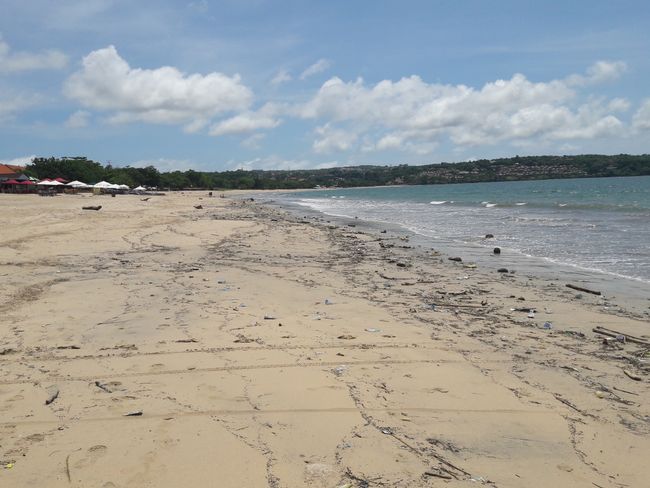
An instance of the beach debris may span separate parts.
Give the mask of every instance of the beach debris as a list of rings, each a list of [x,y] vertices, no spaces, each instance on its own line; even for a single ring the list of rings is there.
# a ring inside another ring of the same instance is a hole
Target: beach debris
[[[565,286],[571,289],[583,292],[588,293],[599,296],[601,296],[601,292],[571,284],[566,284]]]
[[[129,417],[137,416],[141,416],[143,415],[143,411],[141,410],[134,410],[136,411],[127,412],[127,413],[123,415]]]
[[[145,202],[149,200],[151,198],[149,197],[141,199],[141,201]]]
[[[593,327],[592,331],[599,334],[604,335],[615,338],[618,338],[618,336],[622,336],[625,338],[624,341],[631,342],[643,345],[650,347],[650,341],[637,337],[618,331],[600,326],[598,326],[594,328]]]
[[[494,237],[494,235],[490,233],[489,233],[485,235],[485,239],[495,238]]]
[[[357,337],[349,334],[344,334],[339,336],[338,335],[338,339],[349,340],[357,339],[355,338]]]
[[[16,349],[10,348],[5,348],[1,350],[0,351],[0,355],[4,355],[16,353],[17,351]]]
[[[381,332],[381,329],[375,328],[366,328],[365,331],[373,333]]]
[[[112,393],[113,391],[108,386],[104,384],[99,381],[96,381],[94,382],[95,386],[108,393]]]
[[[201,205],[194,205],[194,208],[197,209],[203,209],[203,206]]]
[[[238,334],[237,337],[237,339],[232,342],[237,343],[247,343],[256,342],[252,339],[247,337],[242,334]]]
[[[532,312],[528,313],[527,317],[530,318],[535,318],[535,312],[530,311]]]
[[[275,316],[271,315],[264,315],[264,320],[275,320],[276,318]]]
[[[497,272],[502,273],[507,273],[509,272],[507,268],[499,268],[497,271]]]
[[[73,350],[79,350],[80,348],[80,346],[76,345],[68,345],[66,346],[57,346],[56,349],[59,350],[64,350],[68,349]]]
[[[12,469],[14,467],[14,463],[10,462],[5,464],[4,465],[4,469]]]
[[[56,385],[52,385],[46,389],[47,396],[45,401],[45,405],[49,405],[55,401],[58,398],[59,394],[59,389]]]
[[[552,329],[552,323],[548,321],[547,321],[543,324],[543,328],[546,329]]]
[[[332,372],[337,376],[342,376],[348,369],[349,368],[345,365],[341,365],[332,369]]]
[[[441,471],[436,471],[430,470],[424,472],[424,475],[434,477],[445,479],[449,480],[454,478],[449,474]]]
[[[536,312],[536,310],[535,308],[527,307],[515,307],[517,308],[512,308],[509,310],[513,311],[529,313],[530,312]]]
[[[462,258],[460,257],[449,257],[448,260],[456,262],[462,262]]]
[[[332,305],[333,303],[332,301],[327,298],[324,300],[324,304],[327,305]]]
[[[194,343],[198,342],[197,340],[193,338],[188,338],[190,339],[181,339],[174,341],[177,343]]]
[[[101,209],[103,207],[100,205],[96,206],[82,206],[82,210],[88,210],[97,211]]]
[[[642,378],[639,376],[624,368],[623,373],[631,379],[637,381],[642,381]]]
[[[493,254],[497,255],[501,254],[501,249],[499,247],[495,247],[493,250]]]

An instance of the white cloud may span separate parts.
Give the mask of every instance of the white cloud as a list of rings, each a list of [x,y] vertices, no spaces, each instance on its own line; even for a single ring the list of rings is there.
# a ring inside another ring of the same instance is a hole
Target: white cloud
[[[11,165],[24,166],[31,163],[34,158],[36,158],[36,155],[32,155],[28,156],[20,157],[9,159],[0,159],[0,164],[6,164]]]
[[[276,155],[271,155],[264,157],[260,157],[244,161],[239,161],[231,160],[226,163],[227,168],[233,170],[239,169],[248,170],[256,169],[265,170],[287,170],[310,169],[319,169],[333,167],[340,165],[338,161],[332,161],[314,164],[313,161],[306,159],[288,159],[282,158]]]
[[[251,90],[242,84],[238,74],[232,77],[215,72],[206,75],[194,74],[187,75],[172,66],[153,69],[131,68],[125,60],[121,58],[114,46],[90,52],[83,60],[82,69],[70,76],[64,86],[65,95],[87,108],[110,112],[109,121],[115,123],[138,121],[166,124],[186,124],[190,131],[198,125],[205,124],[215,116],[233,111],[246,110],[250,105],[253,97]]]
[[[641,131],[650,131],[650,99],[645,99],[637,111],[634,115],[633,120],[633,126],[636,130]]]
[[[185,171],[191,169],[197,169],[198,165],[193,161],[185,159],[181,160],[177,159],[159,158],[157,159],[148,159],[136,161],[129,165],[133,167],[142,167],[153,166],[162,172],[179,171]]]
[[[39,53],[21,52],[12,52],[9,45],[0,38],[0,73],[13,73],[36,70],[56,70],[64,68],[67,64],[68,60],[67,56],[62,52],[58,50],[47,50]]]
[[[39,96],[35,95],[25,95],[6,92],[4,93],[0,93],[0,121],[10,119],[18,113],[35,105],[41,100]]]
[[[275,75],[271,81],[272,85],[278,85],[292,80],[292,77],[287,70],[282,69]]]
[[[66,121],[64,125],[69,128],[82,128],[88,126],[89,119],[91,114],[86,111],[79,110],[70,115]]]
[[[326,70],[331,66],[331,62],[322,58],[307,68],[302,72],[300,76],[300,80],[304,80],[309,77],[322,72]]]
[[[491,82],[478,89],[463,85],[428,84],[416,75],[396,81],[385,80],[373,85],[367,85],[361,78],[347,83],[336,77],[325,82],[314,96],[305,103],[292,107],[293,115],[301,118],[326,121],[329,132],[335,134],[347,133],[352,125],[356,136],[363,135],[363,151],[399,149],[422,154],[432,151],[438,143],[446,139],[459,146],[491,145],[504,142],[514,144],[532,139],[546,142],[576,139],[591,139],[619,134],[624,124],[610,112],[626,110],[627,103],[624,99],[594,100],[580,104],[582,85],[577,84],[574,79],[533,82],[520,73],[509,79]],[[624,64],[599,62],[589,69],[586,79],[603,81],[624,70]],[[320,134],[320,138],[313,144],[316,151],[337,147],[336,140],[331,142]],[[337,146],[350,150],[353,141],[350,137]],[[377,141],[374,145],[366,140],[373,135]]]
[[[313,148],[316,153],[326,153],[334,151],[345,151],[351,148],[353,144],[357,140],[357,136],[354,132],[336,129],[331,127],[329,123],[315,129],[315,132],[319,138],[313,143]]]
[[[619,78],[627,69],[627,64],[622,61],[607,61],[601,60],[590,66],[587,70],[586,75],[575,74],[570,76],[566,79],[566,84],[576,86],[601,83],[606,82],[613,81]]]
[[[256,133],[243,140],[241,143],[242,146],[251,149],[259,149],[261,145],[262,140],[264,140],[267,134],[260,133]]]
[[[275,117],[275,113],[279,110],[275,104],[267,104],[257,111],[249,111],[241,113],[230,118],[219,122],[213,125],[210,129],[209,134],[213,136],[217,136],[248,133],[261,129],[270,129],[279,125],[281,121]]]

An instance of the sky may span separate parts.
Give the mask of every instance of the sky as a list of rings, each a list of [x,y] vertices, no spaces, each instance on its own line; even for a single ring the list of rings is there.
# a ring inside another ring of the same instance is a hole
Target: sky
[[[22,163],[38,157],[82,156],[117,166],[155,166],[162,170],[294,169],[371,164],[422,164],[538,154],[650,153],[650,3],[646,0],[547,0],[543,2],[520,0],[327,0],[177,0],[0,0],[0,162]]]

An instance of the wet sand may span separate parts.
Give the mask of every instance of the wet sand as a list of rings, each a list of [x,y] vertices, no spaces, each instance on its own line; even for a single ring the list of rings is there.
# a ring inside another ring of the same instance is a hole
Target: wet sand
[[[144,201],[138,196],[0,196],[4,216],[0,244],[0,476],[3,486],[94,487],[187,486],[254,487],[473,486],[523,487],[548,486],[603,487],[644,486],[650,478],[650,401],[648,345],[604,340],[591,330],[598,325],[650,342],[647,317],[606,306],[606,299],[570,290],[562,282],[534,281],[448,261],[447,257],[415,248],[395,233],[376,234],[314,218],[302,220],[261,204],[177,193]],[[80,210],[83,205],[103,205],[99,212]],[[512,308],[536,308],[534,318]]]

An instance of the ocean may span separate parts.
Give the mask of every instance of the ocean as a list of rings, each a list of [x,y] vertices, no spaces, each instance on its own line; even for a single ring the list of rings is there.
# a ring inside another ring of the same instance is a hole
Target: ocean
[[[500,247],[504,255],[532,258],[539,263],[553,263],[587,272],[604,274],[650,285],[650,176],[637,177],[577,179],[386,187],[331,189],[283,193],[272,198],[280,204],[312,210],[335,217],[353,218],[400,228],[423,238],[426,244],[444,250],[461,250],[473,256],[488,254],[495,247]],[[486,234],[493,234],[495,238],[485,239]]]

